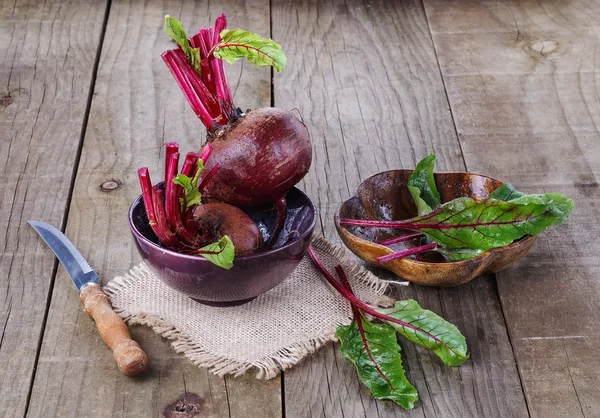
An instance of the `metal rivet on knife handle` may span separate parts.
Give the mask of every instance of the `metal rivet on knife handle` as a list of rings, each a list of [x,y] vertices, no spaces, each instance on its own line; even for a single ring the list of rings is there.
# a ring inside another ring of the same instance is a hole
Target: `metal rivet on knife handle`
[[[96,285],[90,285],[81,290],[80,299],[87,314],[95,320],[98,331],[101,337],[108,347],[112,350],[114,359],[122,373],[128,376],[136,376],[144,372],[148,366],[148,359],[145,353],[137,343],[131,337],[127,327],[123,320],[114,312],[109,299],[100,286]]]

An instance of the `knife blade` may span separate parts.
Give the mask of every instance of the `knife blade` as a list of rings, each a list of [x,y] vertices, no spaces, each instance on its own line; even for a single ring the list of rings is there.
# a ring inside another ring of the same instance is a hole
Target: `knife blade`
[[[99,284],[99,278],[97,274],[68,238],[58,229],[42,221],[30,220],[29,223],[50,248],[68,273],[80,293],[80,299],[86,312],[95,322],[100,335],[112,352],[118,367],[126,376],[137,376],[146,370],[148,365],[148,358],[137,342],[132,339],[125,323],[114,311],[108,297],[104,292]]]

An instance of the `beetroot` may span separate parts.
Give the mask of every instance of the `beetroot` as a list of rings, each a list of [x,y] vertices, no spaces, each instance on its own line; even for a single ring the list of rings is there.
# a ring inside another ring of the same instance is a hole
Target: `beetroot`
[[[210,235],[215,242],[227,235],[231,238],[235,249],[235,256],[247,255],[259,249],[263,243],[262,234],[253,220],[240,209],[232,205],[221,203],[207,203],[195,207],[193,211],[194,220],[196,221],[198,230],[204,235]]]
[[[205,196],[211,199],[242,206],[252,206],[271,203],[282,197],[305,176],[311,166],[312,150],[308,130],[290,111],[274,108],[262,108],[250,112],[232,124],[225,127],[217,133],[216,137],[210,141],[213,147],[213,155],[205,167],[209,169],[220,163],[221,168],[205,190]]]
[[[215,177],[206,184],[206,197],[211,200],[247,207],[273,204],[278,213],[277,222],[269,246],[273,244],[283,226],[286,215],[285,194],[305,176],[311,165],[312,149],[308,130],[304,124],[289,111],[273,108],[264,108],[244,113],[234,105],[223,64],[223,60],[231,63],[242,57],[258,66],[269,65],[280,71],[286,66],[286,59],[280,45],[271,40],[240,29],[226,30],[226,18],[224,14],[216,19],[214,28],[203,28],[195,35],[188,39],[181,22],[166,15],[164,31],[180,46],[161,55],[195,113],[207,128],[207,142],[213,146],[213,155],[206,168]],[[211,170],[218,165],[220,169],[216,174]]]
[[[167,143],[164,187],[152,185],[147,167],[138,170],[143,199],[149,224],[162,245],[178,251],[201,256],[224,268],[231,268],[234,255],[246,255],[259,249],[263,245],[262,235],[254,221],[239,208],[225,203],[212,203],[202,204],[200,194],[203,189],[219,171],[220,165],[214,163],[201,183],[200,176],[205,169],[204,164],[208,160],[213,148],[209,144],[199,156],[195,153],[187,153],[180,173],[178,175],[179,155],[177,143]]]

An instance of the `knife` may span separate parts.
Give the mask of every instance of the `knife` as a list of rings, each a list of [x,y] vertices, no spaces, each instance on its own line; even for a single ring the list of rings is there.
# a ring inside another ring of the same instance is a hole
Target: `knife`
[[[33,220],[28,223],[33,227],[54,253],[72,279],[80,294],[80,299],[85,311],[95,322],[101,338],[112,351],[114,359],[120,371],[127,376],[137,376],[146,370],[148,365],[148,358],[136,341],[132,340],[126,324],[114,311],[108,297],[99,284],[99,277],[68,238],[58,229],[44,222]]]

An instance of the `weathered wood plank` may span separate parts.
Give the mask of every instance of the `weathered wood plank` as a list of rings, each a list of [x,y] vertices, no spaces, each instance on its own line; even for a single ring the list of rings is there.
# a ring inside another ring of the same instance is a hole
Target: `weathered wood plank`
[[[31,219],[42,219],[61,227],[64,221],[74,165],[79,144],[96,54],[100,38],[106,3],[102,2],[87,3],[78,1],[49,2],[35,1],[2,1],[0,7],[0,285],[0,416],[21,417],[25,412],[52,281],[55,259],[26,223]]]
[[[417,1],[400,2],[386,1],[367,2],[355,1],[302,2],[276,1],[272,5],[273,37],[285,47],[289,57],[287,70],[274,76],[275,105],[288,108],[299,107],[311,131],[315,152],[313,167],[304,182],[304,189],[318,201],[323,231],[328,238],[339,241],[333,225],[333,215],[343,200],[347,199],[362,180],[379,171],[395,168],[413,168],[417,160],[434,150],[438,157],[438,170],[465,170],[422,4]],[[457,289],[435,289],[416,286],[400,289],[398,297],[411,297],[455,323],[466,335],[472,354],[472,359],[459,368],[446,368],[431,354],[408,343],[403,344],[406,368],[422,399],[419,408],[409,413],[389,402],[375,400],[359,382],[351,364],[340,356],[338,346],[330,346],[284,375],[286,416],[350,417],[425,416],[527,416],[527,411],[493,278],[487,277]]]
[[[195,117],[159,55],[173,45],[162,31],[164,15],[181,16],[185,27],[190,28],[213,24],[217,15],[226,11],[232,27],[241,27],[264,33],[269,27],[268,2],[215,2],[171,1],[160,3],[113,1],[95,87],[91,111],[68,220],[67,233],[105,281],[124,272],[139,259],[127,226],[127,208],[139,191],[136,172],[139,167],[148,166],[157,182],[163,169],[161,143],[177,140],[183,150],[198,150],[205,134],[203,126]],[[175,353],[166,342],[144,327],[134,327],[133,335],[150,356],[150,371],[144,378],[130,379],[120,374],[90,319],[81,311],[76,291],[61,269],[57,277],[30,406],[30,416],[124,417],[162,416],[166,408],[174,408],[176,400],[186,397],[187,405],[198,405],[199,417],[264,416],[264,411],[281,411],[280,383],[278,379],[266,384],[249,379],[223,379],[212,376]],[[239,106],[252,107],[270,104],[270,71],[240,64],[230,68],[229,74]],[[116,181],[120,186],[111,192],[102,192],[99,185],[110,180]]]
[[[510,182],[528,192],[561,192],[573,198],[576,209],[567,224],[543,234],[527,258],[498,276],[498,287],[532,416],[597,416],[600,412],[600,376],[597,372],[598,319],[600,315],[600,265],[596,256],[600,246],[594,238],[600,235],[598,202],[600,195],[598,180],[600,173],[600,103],[597,84],[598,65],[595,52],[600,44],[597,28],[600,6],[595,2],[574,1],[560,4],[528,1],[490,2],[452,2],[427,0],[426,7],[451,105],[469,170],[485,173]]]

